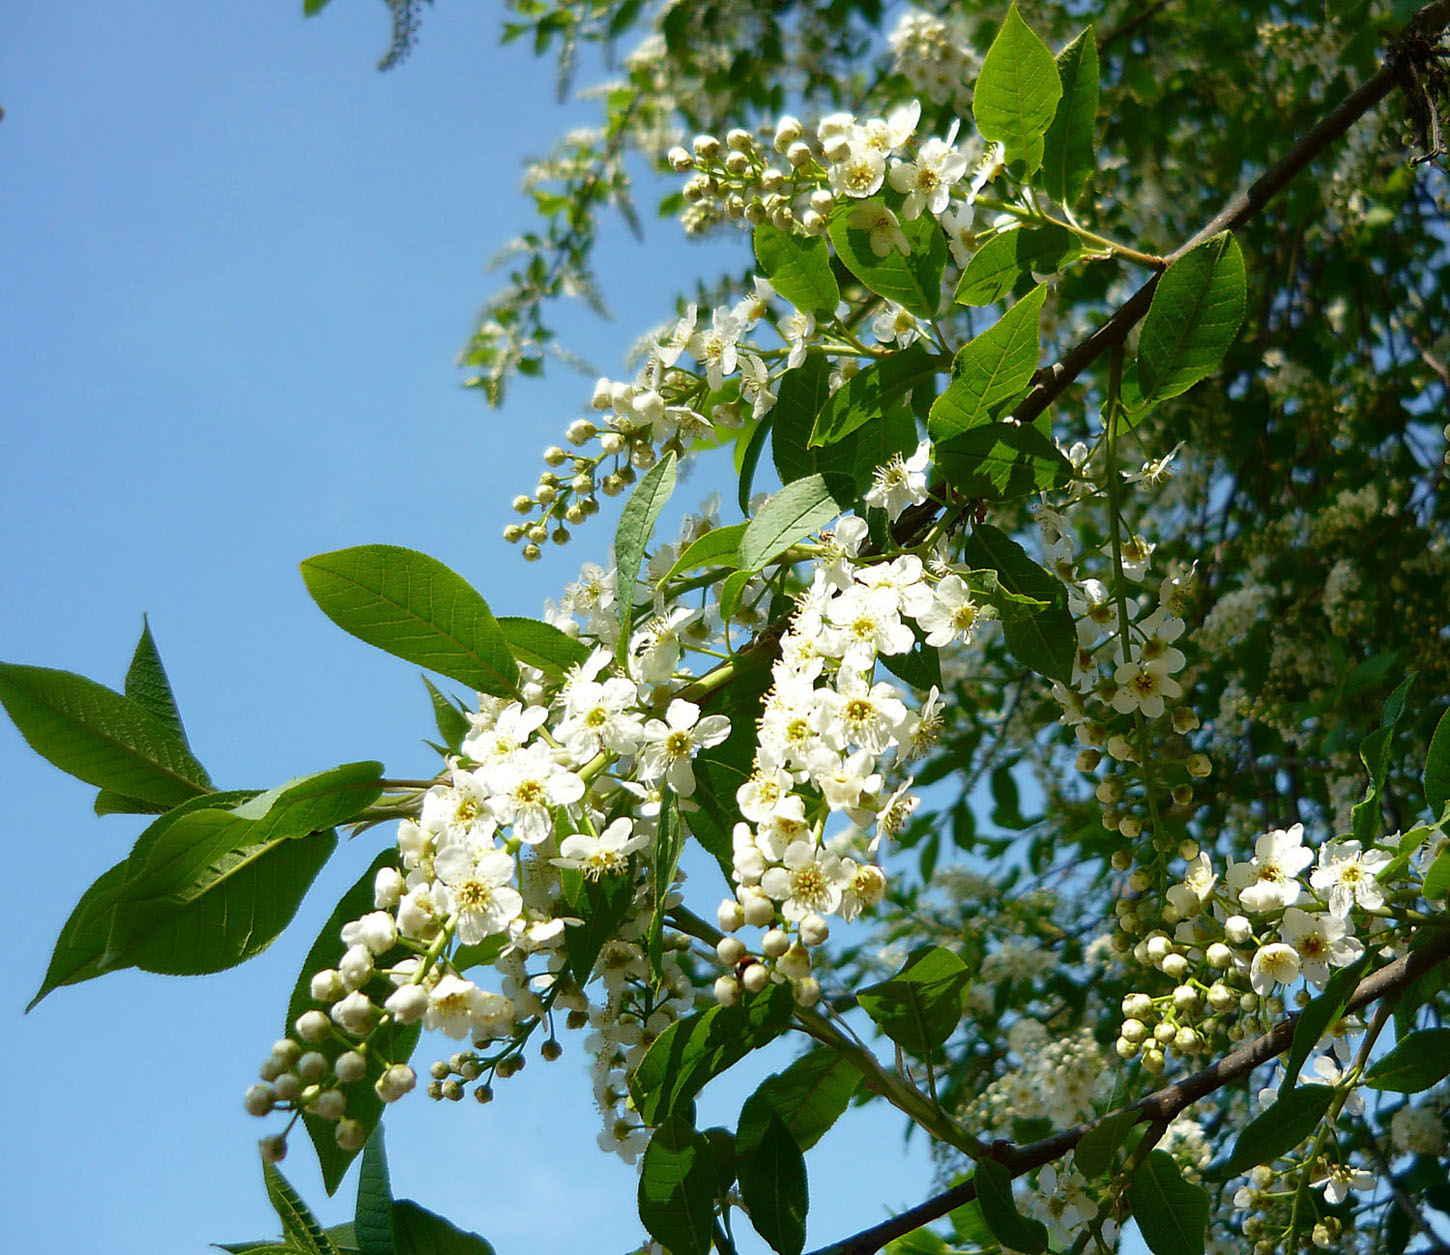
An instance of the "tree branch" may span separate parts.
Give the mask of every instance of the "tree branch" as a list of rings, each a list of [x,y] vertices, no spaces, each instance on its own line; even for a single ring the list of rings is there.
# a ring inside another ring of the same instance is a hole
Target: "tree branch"
[[[1090,1131],[1125,1110],[1135,1113],[1134,1123],[1149,1122],[1163,1127],[1193,1103],[1236,1080],[1246,1077],[1256,1068],[1290,1049],[1299,1017],[1296,1013],[1277,1024],[1271,1031],[1246,1044],[1201,1071],[1154,1092],[1124,1108],[1024,1147],[1000,1141],[990,1147],[990,1157],[1008,1168],[1014,1178],[1064,1156]],[[889,1219],[819,1251],[813,1255],[871,1255],[890,1241],[943,1216],[976,1197],[975,1181],[967,1181]],[[1422,975],[1450,957],[1450,936],[1438,929],[1429,941],[1363,979],[1356,987],[1346,1009],[1350,1013],[1403,990]]]

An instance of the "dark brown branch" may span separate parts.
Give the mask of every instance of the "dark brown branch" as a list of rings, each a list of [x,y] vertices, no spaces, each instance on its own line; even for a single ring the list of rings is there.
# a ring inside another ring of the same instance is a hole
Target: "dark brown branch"
[[[1165,1087],[1122,1109],[1136,1113],[1135,1123],[1146,1121],[1162,1127],[1198,1100],[1250,1074],[1253,1070],[1290,1049],[1299,1016],[1295,1014],[1278,1023],[1271,1031],[1246,1044],[1201,1071]],[[889,1219],[821,1250],[814,1255],[871,1255],[890,1241],[943,1216],[976,1197],[974,1181],[967,1181]],[[1356,987],[1346,1009],[1350,1013],[1404,989],[1426,972],[1450,958],[1450,935],[1438,929],[1429,941],[1363,979]],[[1091,1129],[1120,1113],[1114,1112],[1024,1147],[1001,1141],[991,1146],[991,1157],[1008,1168],[1015,1177],[1067,1155]]]

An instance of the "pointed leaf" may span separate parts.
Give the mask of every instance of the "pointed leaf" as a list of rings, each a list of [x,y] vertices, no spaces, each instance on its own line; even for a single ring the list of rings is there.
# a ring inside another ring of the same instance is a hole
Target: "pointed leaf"
[[[839,205],[832,213],[828,228],[829,237],[845,267],[872,292],[895,302],[919,317],[934,317],[940,305],[942,277],[946,264],[947,242],[933,214],[923,213],[913,220],[899,222],[910,251],[904,254],[897,245],[879,257],[872,247],[870,231],[851,225],[864,207],[899,205],[904,197],[885,195]]]
[[[674,489],[676,478],[676,458],[673,452],[666,454],[638,483],[626,503],[616,530],[614,549],[618,574],[617,583],[621,631],[619,653],[621,661],[627,656],[637,579],[655,522]]]
[[[1246,299],[1246,279],[1242,252],[1230,232],[1225,231],[1204,242],[1168,267],[1159,280],[1141,330],[1136,360],[1138,384],[1144,403],[1153,404],[1182,393],[1213,371],[1236,335],[1243,318]]]
[[[263,1163],[263,1171],[268,1199],[281,1222],[285,1241],[302,1255],[336,1255],[336,1248],[303,1200],[279,1170],[273,1164]]]
[[[456,703],[439,691],[426,675],[422,677],[429,694],[438,732],[447,748],[456,754],[460,752],[463,740],[472,729],[472,723]]]
[[[995,235],[973,254],[958,284],[955,295],[956,303],[974,306],[993,304],[1007,296],[1023,275],[1052,273],[1082,254],[1081,246],[1071,232],[1059,226],[1050,225],[1042,227],[1014,229]]]
[[[1372,956],[1366,953],[1360,960],[1334,971],[1321,993],[1314,997],[1296,1019],[1292,1043],[1284,1062],[1285,1075],[1279,1092],[1282,1097],[1297,1084],[1300,1070],[1319,1041],[1343,1016],[1348,1003]]]
[[[880,359],[848,380],[825,404],[818,414],[808,444],[813,447],[833,444],[866,423],[880,420],[887,412],[908,399],[917,388],[931,387],[938,369],[936,363],[919,341]]]
[[[1093,28],[1089,26],[1058,54],[1055,61],[1063,93],[1044,138],[1043,185],[1049,196],[1059,204],[1071,208],[1095,166],[1094,132],[1099,92],[1099,64]]]
[[[712,529],[692,542],[658,583],[662,585],[682,573],[704,567],[734,567],[738,565],[741,540],[747,528],[747,523],[739,523]]]
[[[125,678],[123,691],[126,696],[165,724],[186,744],[185,732],[170,683],[163,666],[147,618],[143,615],[143,629]]]
[[[974,91],[972,111],[983,138],[1004,143],[1008,164],[1021,161],[1023,175],[1029,175],[1042,164],[1045,132],[1054,115],[1063,90],[1052,54],[1021,17],[1015,0],[983,62]]]
[[[647,1231],[673,1255],[709,1255],[713,1241],[712,1228],[716,1190],[716,1177],[709,1145],[704,1136],[695,1130],[683,1116],[671,1116],[654,1133],[644,1155],[638,1190],[638,1214]]]
[[[771,1113],[760,1137],[739,1172],[741,1194],[754,1227],[778,1255],[800,1255],[804,1247],[806,1217],[809,1201],[806,1167],[802,1153],[785,1124],[778,1115]]]
[[[1131,1109],[1123,1109],[1106,1116],[1084,1135],[1074,1149],[1074,1166],[1081,1175],[1089,1179],[1105,1175],[1111,1167],[1114,1154],[1138,1118],[1138,1113]]]
[[[655,1041],[628,1082],[638,1112],[646,1124],[657,1124],[686,1104],[709,1080],[732,1066],[750,1052],[774,1039],[788,1023],[794,1008],[792,993],[787,985],[773,985],[757,995],[748,995],[733,1007],[716,1006],[673,1023]]]
[[[1269,1163],[1292,1150],[1313,1134],[1334,1097],[1334,1087],[1321,1084],[1301,1085],[1283,1095],[1241,1130],[1230,1158],[1221,1166],[1214,1169],[1214,1176],[1224,1179],[1238,1175],[1260,1164]]]
[[[1000,422],[986,422],[936,444],[932,457],[943,478],[961,493],[969,497],[991,500],[1004,500],[1066,487],[1073,480],[1073,467],[1053,442],[1032,426]]]
[[[948,1039],[961,1019],[963,999],[971,979],[970,969],[957,955],[941,946],[927,945],[913,951],[900,971],[890,979],[862,990],[857,995],[858,1004],[888,1037],[913,1055],[924,1058]]]
[[[1039,1221],[1022,1216],[1013,1197],[1010,1170],[996,1162],[984,1158],[977,1161],[974,1177],[983,1216],[991,1232],[1003,1246],[1028,1255],[1036,1255],[1048,1249],[1047,1228]]]
[[[1372,1089],[1404,1093],[1418,1093],[1436,1084],[1450,1074],[1450,1028],[1429,1028],[1409,1033],[1400,1040],[1390,1052],[1376,1062],[1365,1075],[1365,1084]]]
[[[669,895],[684,847],[684,831],[678,815],[678,803],[670,788],[661,785],[660,810],[651,861],[651,888],[653,903],[646,945],[653,983],[656,988],[663,978],[663,924]]]
[[[1432,816],[1439,818],[1450,799],[1450,708],[1440,718],[1430,742],[1425,762],[1423,779],[1426,796]]]
[[[776,291],[799,310],[828,317],[833,315],[840,298],[839,288],[831,269],[829,247],[823,238],[782,231],[768,221],[756,226],[753,239],[755,255],[762,269]]]
[[[972,568],[991,568],[997,572],[1000,585],[1008,591],[1046,604],[1043,609],[1020,614],[1021,604],[1010,607],[999,606],[1004,638],[1010,651],[1018,661],[1048,678],[1070,682],[1077,646],[1076,630],[1067,603],[1066,591],[1060,581],[1029,558],[1021,546],[996,528],[983,524],[975,526],[964,547],[964,559]]]
[[[30,746],[57,767],[90,784],[148,802],[168,807],[211,791],[208,774],[168,724],[131,699],[82,676],[58,670],[0,663],[0,701]]]
[[[165,805],[127,796],[114,790],[102,788],[98,793],[93,808],[97,816],[112,814],[163,814],[168,809]]]
[[[459,1229],[446,1219],[409,1200],[394,1202],[392,1213],[394,1255],[495,1255],[491,1244],[476,1233]]]
[[[517,667],[501,630],[485,600],[464,579],[433,557],[410,549],[386,545],[367,545],[313,556],[300,565],[305,584],[320,608],[340,627],[369,644],[486,693],[503,696],[515,695],[518,683]]]
[[[841,514],[842,508],[825,477],[815,474],[787,485],[772,497],[749,523],[741,538],[739,560],[742,570],[758,571],[801,539],[809,536]]]
[[[763,1138],[766,1127],[772,1118],[780,1119],[801,1151],[809,1150],[834,1124],[846,1109],[859,1086],[861,1075],[852,1065],[830,1048],[821,1046],[802,1056],[783,1071],[766,1078],[745,1102],[740,1115],[736,1136],[736,1152],[739,1157],[748,1156]]]
[[[577,666],[588,658],[590,651],[588,646],[549,623],[524,617],[502,616],[497,622],[510,651],[518,662],[538,669],[551,679],[562,679],[571,667]]]
[[[1046,284],[1038,286],[1006,312],[999,321],[962,348],[954,361],[952,382],[931,408],[928,429],[933,441],[943,441],[990,420],[993,410],[1026,390],[1036,370],[1040,353],[1039,320],[1046,293]]]
[[[360,1255],[395,1255],[392,1228],[393,1201],[382,1126],[378,1124],[365,1144],[359,1178],[353,1230]]]
[[[1184,1180],[1174,1158],[1164,1150],[1153,1150],[1133,1174],[1128,1186],[1128,1196],[1132,1212],[1143,1238],[1153,1255],[1203,1255],[1210,1208],[1209,1193],[1202,1187]]]

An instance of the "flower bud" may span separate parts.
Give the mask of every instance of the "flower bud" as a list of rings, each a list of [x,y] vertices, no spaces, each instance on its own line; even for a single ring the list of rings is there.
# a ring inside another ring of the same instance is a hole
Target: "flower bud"
[[[336,1128],[335,1136],[338,1147],[347,1152],[353,1152],[361,1149],[367,1140],[367,1130],[361,1121],[353,1118],[346,1118],[339,1121]]]
[[[722,931],[729,933],[737,930],[744,924],[745,914],[739,902],[734,899],[727,898],[723,900],[717,910],[717,922]]]
[[[767,897],[762,894],[752,894],[743,905],[745,919],[745,923],[752,927],[765,927],[775,920],[775,907],[773,902]]]
[[[735,1005],[739,1001],[740,993],[740,984],[733,975],[723,975],[714,982],[713,991],[716,1002],[720,1005],[727,1007]]]
[[[1251,922],[1243,915],[1236,914],[1229,917],[1224,924],[1226,938],[1231,944],[1240,945],[1247,943],[1252,938],[1253,930]]]
[[[1200,779],[1208,777],[1212,771],[1212,764],[1207,755],[1200,753],[1193,753],[1186,761],[1185,765],[1189,774],[1195,778]]]
[[[339,964],[339,975],[349,991],[358,990],[370,980],[374,972],[373,955],[366,945],[359,943],[349,947]]]
[[[349,992],[338,970],[329,968],[314,974],[311,979],[309,987],[312,998],[317,1002],[333,1003]]]
[[[747,952],[746,946],[739,938],[732,936],[726,936],[716,945],[716,953],[721,963],[728,967],[733,967],[744,957]]]
[[[410,1025],[421,1020],[429,1005],[429,997],[427,992],[421,985],[409,984],[400,987],[385,1000],[384,1007],[401,1025]]]
[[[269,1164],[275,1164],[281,1162],[287,1154],[287,1144],[285,1136],[277,1134],[262,1139],[259,1143],[259,1149],[263,1162]]]
[[[791,115],[785,115],[779,119],[776,126],[773,143],[775,150],[782,153],[788,152],[792,145],[801,139],[803,132],[803,126],[799,119]]]
[[[698,135],[693,139],[692,148],[696,160],[707,163],[714,160],[720,152],[720,141],[712,135]]]
[[[1231,965],[1233,958],[1232,951],[1223,942],[1214,942],[1207,948],[1206,955],[1207,961],[1211,967],[1220,970],[1226,969]]]
[[[417,1078],[413,1069],[405,1064],[393,1064],[385,1070],[376,1083],[377,1093],[384,1103],[390,1103],[402,1097],[415,1087]]]
[[[244,1107],[248,1114],[258,1117],[266,1116],[273,1110],[275,1103],[275,1093],[269,1085],[253,1085],[246,1092],[244,1096]]]
[[[820,914],[812,913],[804,917],[799,924],[799,935],[802,943],[808,947],[814,947],[823,944],[829,938],[829,924]]]
[[[671,169],[677,173],[684,173],[694,169],[694,157],[682,147],[677,146],[671,148],[667,154],[666,160]]]
[[[277,1078],[274,1085],[274,1090],[278,1102],[285,1103],[291,1103],[296,1101],[302,1092],[302,1083],[299,1077],[294,1073],[289,1072]]]
[[[301,1014],[294,1025],[297,1035],[302,1041],[312,1043],[323,1041],[330,1035],[331,1025],[326,1014],[316,1009]]]
[[[746,991],[753,994],[760,993],[770,982],[770,974],[768,969],[760,963],[751,963],[741,975],[741,984]]]
[[[801,141],[796,141],[788,146],[784,155],[793,168],[801,168],[813,162],[813,154],[809,145]]]
[[[769,958],[778,959],[790,949],[791,943],[789,936],[781,929],[773,928],[762,937],[761,944],[761,953]]]
[[[306,1083],[318,1083],[326,1077],[329,1071],[329,1062],[326,1056],[320,1052],[314,1051],[302,1055],[297,1064],[297,1074]]]
[[[810,975],[792,983],[793,996],[797,1004],[803,1006],[812,1006],[821,999],[821,988],[818,980]]]
[[[1166,956],[1159,965],[1164,974],[1175,981],[1181,980],[1189,973],[1190,965],[1186,957],[1180,954],[1174,953]]]
[[[345,1095],[340,1090],[332,1089],[319,1094],[309,1107],[309,1113],[330,1122],[340,1120],[345,1113],[346,1107]]]
[[[351,1084],[365,1077],[367,1065],[365,1056],[357,1051],[347,1051],[340,1055],[335,1062],[333,1068],[339,1082],[343,1084]]]

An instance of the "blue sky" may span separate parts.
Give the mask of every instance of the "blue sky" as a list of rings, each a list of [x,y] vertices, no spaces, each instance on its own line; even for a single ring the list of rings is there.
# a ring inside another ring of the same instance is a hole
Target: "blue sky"
[[[518,189],[522,157],[595,114],[589,104],[556,105],[552,66],[497,42],[497,8],[448,0],[429,12],[415,57],[388,76],[373,69],[388,32],[378,0],[337,0],[320,19],[303,22],[300,3],[52,1],[0,13],[0,382],[5,454],[0,460],[0,658],[78,671],[118,687],[146,611],[171,675],[194,747],[221,786],[263,786],[349,760],[378,757],[399,777],[433,771],[428,705],[416,671],[341,634],[309,602],[295,564],[314,552],[378,540],[427,550],[472,579],[500,613],[536,614],[586,558],[603,556],[610,524],[601,518],[572,547],[528,568],[498,539],[512,495],[533,483],[539,456],[586,401],[590,383],[563,371],[517,387],[500,415],[460,388],[452,360],[493,280],[482,263],[528,220]],[[216,978],[179,980],[124,973],[56,993],[23,1018],[59,927],[86,886],[129,848],[138,820],[91,815],[93,792],[37,759],[7,722],[0,726],[0,776],[10,800],[15,945],[0,977],[0,1020],[9,1062],[6,1250],[156,1254],[274,1233],[252,1145],[264,1127],[241,1113],[240,1098],[274,1037],[297,964],[333,900],[371,858],[379,837],[338,854],[279,943],[252,963]],[[396,1108],[388,1128],[396,1189],[485,1234],[500,1250],[629,1250],[638,1240],[633,1171],[598,1152],[582,1049],[569,1043],[563,1060],[501,1085],[493,1108],[438,1108],[421,1098]],[[668,315],[675,289],[746,254],[686,245],[666,222],[640,245],[615,222],[604,232],[602,279],[617,321],[566,310],[565,334],[603,369],[617,371],[637,332]],[[849,1118],[811,1155],[814,1246],[925,1196],[931,1171],[921,1148],[901,1154],[901,1120],[889,1111]],[[285,1168],[329,1223],[347,1217],[352,1181],[329,1203],[300,1141]],[[702,1117],[731,1123],[748,1086],[742,1081],[706,1101]]]

